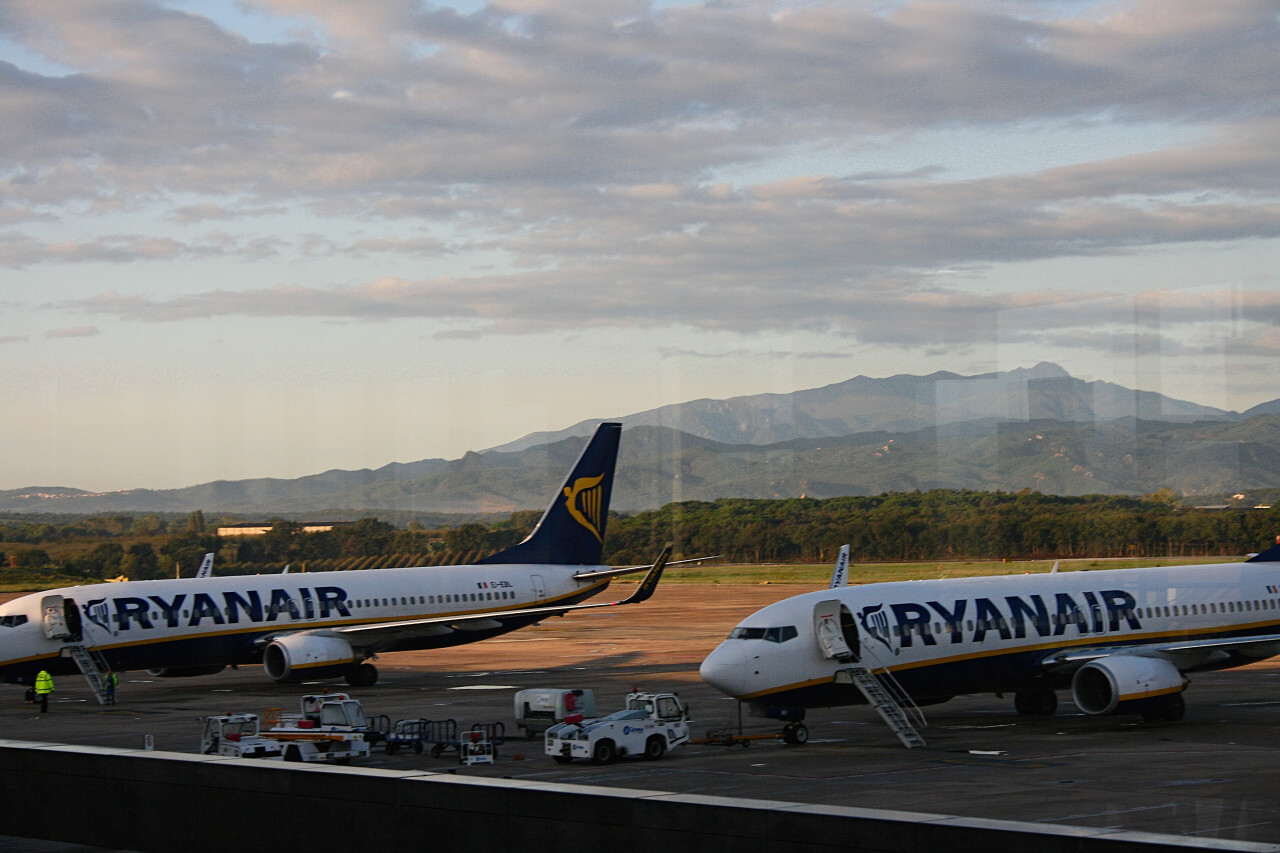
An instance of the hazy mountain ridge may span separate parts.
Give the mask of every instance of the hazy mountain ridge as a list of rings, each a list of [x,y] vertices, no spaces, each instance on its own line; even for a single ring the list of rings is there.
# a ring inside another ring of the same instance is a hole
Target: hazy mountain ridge
[[[769,444],[796,439],[847,435],[878,430],[912,431],[955,423],[996,418],[1009,421],[1056,420],[1085,423],[1110,421],[1126,417],[1173,422],[1239,420],[1240,414],[1101,381],[1087,382],[1074,378],[1057,365],[1042,362],[1034,367],[968,376],[943,371],[924,376],[904,374],[883,378],[860,376],[832,385],[785,394],[769,393],[718,400],[702,399],[662,407],[616,418],[627,427],[646,425],[660,426],[725,443]],[[493,450],[518,450],[567,437],[590,435],[597,421],[581,422],[560,431],[534,433]]]
[[[1280,486],[1280,400],[1262,404],[1241,415],[1107,383],[1077,381],[1053,364],[969,378],[950,373],[873,379],[865,377],[795,393],[693,401],[620,418],[624,428],[613,507],[622,510],[653,508],[674,500],[712,500],[724,497],[823,497],[944,488],[1018,491],[1025,488],[1056,494],[1143,494],[1166,486],[1190,495]],[[333,470],[303,478],[218,481],[181,489],[136,490],[97,494],[66,488],[32,488],[0,492],[0,510],[24,512],[186,512],[197,509],[250,516],[282,515],[344,510],[479,513],[543,508],[598,421],[591,421],[554,433],[543,433],[456,460],[431,459],[356,471]],[[689,428],[682,430],[648,420],[678,421]]]

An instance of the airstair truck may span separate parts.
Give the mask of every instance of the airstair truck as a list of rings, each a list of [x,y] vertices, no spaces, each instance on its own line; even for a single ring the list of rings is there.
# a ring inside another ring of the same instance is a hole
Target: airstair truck
[[[577,714],[567,717],[564,722],[551,727],[545,732],[544,751],[560,763],[567,763],[576,758],[586,758],[597,764],[608,764],[618,756],[639,755],[652,760],[660,759],[670,749],[687,742],[690,738],[688,710],[676,694],[634,692],[627,695],[626,708],[598,719],[588,720]]]

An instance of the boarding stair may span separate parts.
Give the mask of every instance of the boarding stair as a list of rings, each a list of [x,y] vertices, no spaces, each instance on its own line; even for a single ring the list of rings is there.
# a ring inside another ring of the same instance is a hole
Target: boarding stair
[[[919,725],[924,725],[923,715],[886,669],[880,676],[861,663],[848,663],[836,672],[835,683],[853,683],[904,745],[907,749],[924,747],[926,742],[909,717],[915,716]],[[913,709],[910,716],[905,706]]]
[[[106,675],[110,670],[110,665],[102,654],[95,649],[91,649],[81,644],[72,644],[63,647],[63,654],[72,658],[86,679],[98,700],[99,704],[107,704],[108,694],[106,687]]]

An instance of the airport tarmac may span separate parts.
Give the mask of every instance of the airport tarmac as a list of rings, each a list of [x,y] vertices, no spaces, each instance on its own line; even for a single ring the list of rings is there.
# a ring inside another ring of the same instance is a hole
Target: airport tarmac
[[[611,765],[557,764],[542,754],[541,740],[527,740],[515,730],[511,696],[524,687],[592,688],[601,714],[619,709],[629,689],[676,690],[693,708],[695,737],[731,728],[736,704],[707,687],[698,677],[698,664],[739,620],[760,606],[809,589],[790,585],[666,584],[645,605],[569,615],[493,640],[441,651],[388,654],[376,661],[382,680],[373,688],[350,690],[341,681],[283,686],[268,681],[257,667],[188,679],[155,679],[143,672],[123,674],[117,707],[99,707],[82,678],[61,676],[47,715],[24,702],[21,686],[0,685],[0,737],[140,749],[149,737],[157,749],[197,753],[202,715],[296,707],[298,695],[323,689],[350,691],[370,713],[400,718],[454,719],[462,731],[477,723],[504,723],[507,736],[493,765],[461,766],[452,751],[437,758],[409,751],[390,756],[379,750],[361,766],[838,805],[1169,833],[1198,838],[1280,842],[1280,660],[1192,678],[1183,722],[1147,724],[1136,717],[1086,717],[1062,694],[1057,717],[1023,719],[1012,710],[1012,697],[974,696],[927,708],[926,748],[908,751],[867,706],[809,712],[810,743],[791,747],[774,738],[751,739],[749,747],[699,743],[679,747],[657,763],[625,758]],[[743,733],[768,735],[778,724],[746,717]]]

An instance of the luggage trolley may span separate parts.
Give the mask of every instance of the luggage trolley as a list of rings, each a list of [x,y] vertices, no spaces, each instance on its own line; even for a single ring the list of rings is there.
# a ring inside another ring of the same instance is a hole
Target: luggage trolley
[[[455,720],[451,719],[444,720],[429,720],[424,740],[433,743],[431,750],[431,757],[438,757],[447,749],[459,750],[460,746],[457,737],[457,725]]]
[[[412,748],[421,755],[432,721],[420,718],[418,719],[405,719],[397,721],[385,737],[385,750],[387,755],[393,755],[401,748]]]
[[[365,733],[365,739],[372,747],[385,741],[392,728],[390,718],[386,715],[367,715],[367,729]]]
[[[501,722],[496,722],[492,723],[480,723],[474,724],[471,728],[471,733],[480,733],[483,739],[488,741],[492,747],[493,754],[496,758],[497,752],[497,747],[505,744],[505,724]]]
[[[459,742],[459,763],[469,765],[494,762],[496,751],[492,743],[487,737],[482,727],[477,726],[462,736]]]

